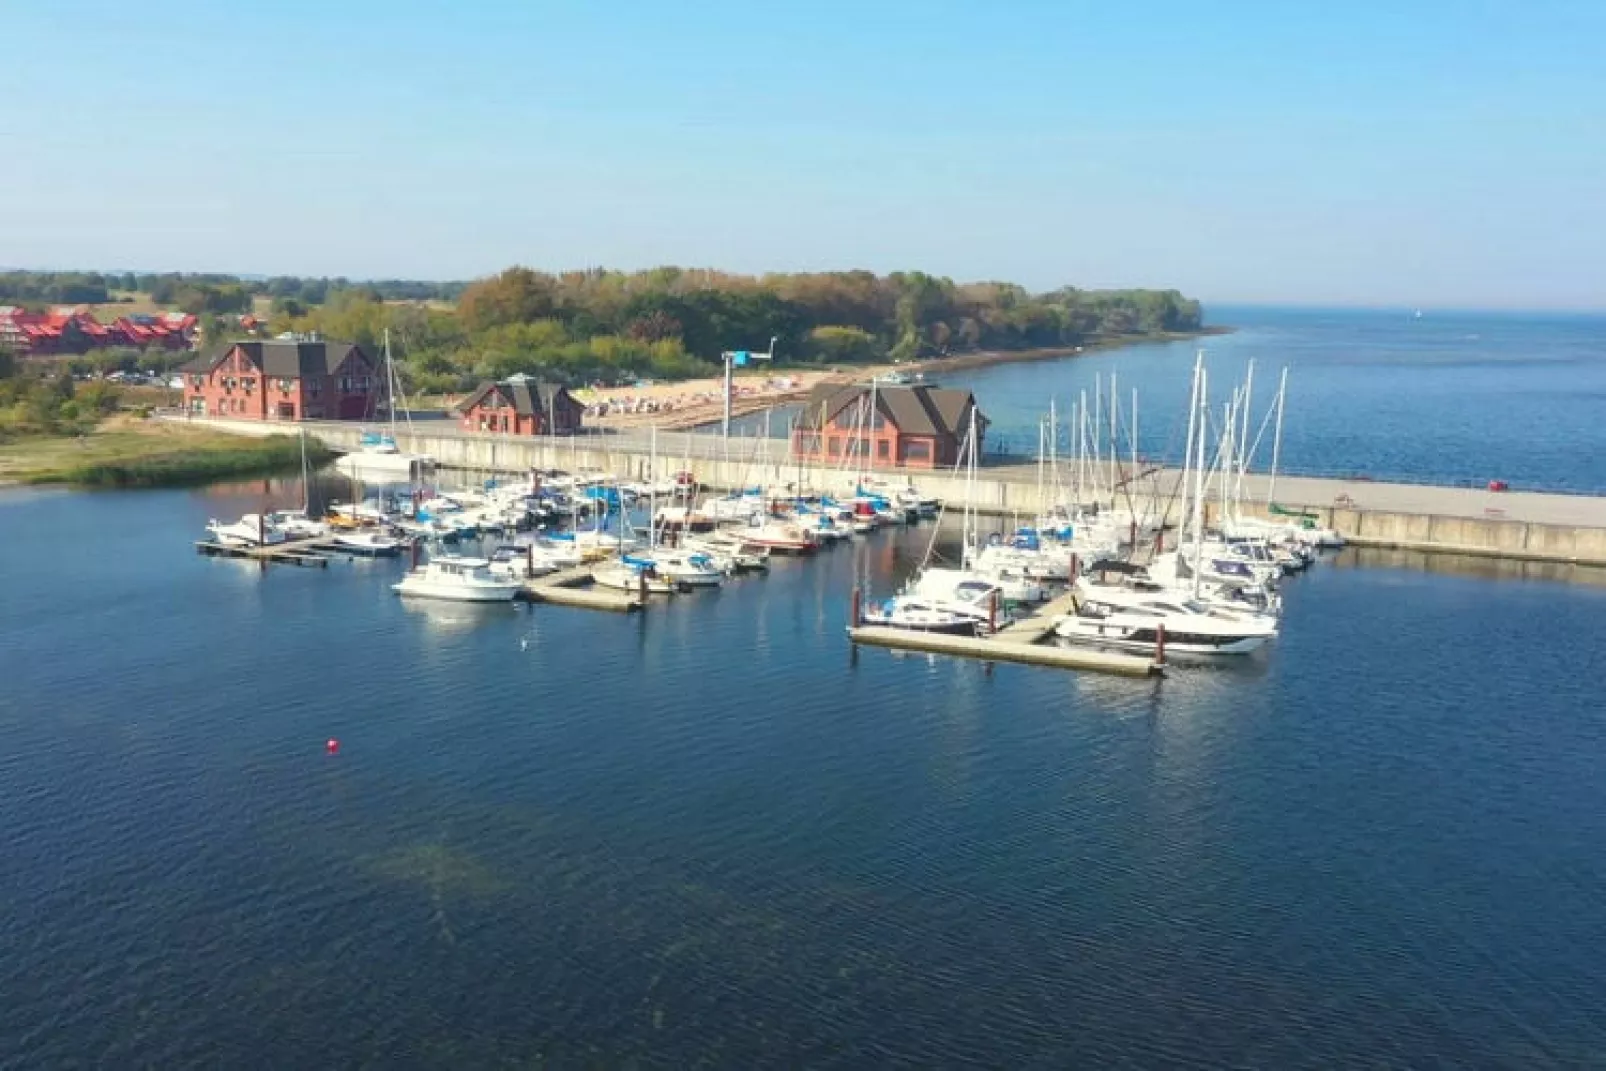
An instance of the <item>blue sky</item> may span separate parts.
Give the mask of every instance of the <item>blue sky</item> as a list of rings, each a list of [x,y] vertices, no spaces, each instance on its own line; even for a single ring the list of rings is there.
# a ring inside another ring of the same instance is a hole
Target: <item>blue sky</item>
[[[251,3],[0,3],[12,44],[0,73],[0,265],[446,278],[483,275],[515,262],[549,269],[679,263],[746,271],[916,267],[961,279],[1006,278],[1031,286],[1173,286],[1212,302],[1606,308],[1606,3],[1271,3],[875,2],[518,3],[303,0]]]

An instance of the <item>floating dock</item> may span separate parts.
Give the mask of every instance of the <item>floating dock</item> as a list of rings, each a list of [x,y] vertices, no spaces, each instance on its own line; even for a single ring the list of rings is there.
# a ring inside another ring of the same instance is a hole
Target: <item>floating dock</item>
[[[210,557],[223,557],[258,561],[264,563],[289,564],[306,567],[327,567],[330,553],[337,548],[325,537],[312,538],[255,546],[240,546],[211,541],[199,541],[195,543],[197,552]]]
[[[1163,639],[1152,658],[1080,648],[1068,648],[1044,642],[1052,633],[1060,617],[1075,610],[1075,593],[1068,592],[1039,607],[1036,612],[985,637],[959,636],[892,627],[865,625],[860,617],[861,593],[857,587],[853,594],[849,638],[852,643],[978,659],[1140,677],[1162,674],[1164,670]]]
[[[578,608],[628,613],[643,609],[645,604],[640,596],[624,592],[584,586],[590,579],[590,565],[581,565],[525,581],[522,590],[523,597],[531,601]]]
[[[1164,668],[1149,658],[1076,648],[1068,648],[1001,638],[972,638],[877,626],[861,626],[848,629],[852,643],[1000,662],[1009,662],[1055,668],[1100,672],[1132,677],[1146,677],[1160,674]]]

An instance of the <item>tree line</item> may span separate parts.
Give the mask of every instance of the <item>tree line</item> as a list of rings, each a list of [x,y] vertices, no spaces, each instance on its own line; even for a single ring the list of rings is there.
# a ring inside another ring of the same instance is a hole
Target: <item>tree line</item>
[[[935,357],[977,351],[1075,346],[1125,336],[1198,330],[1202,322],[1202,307],[1174,290],[1082,290],[1068,287],[1036,295],[1015,284],[996,282],[962,284],[916,271],[880,275],[865,271],[748,276],[673,267],[630,273],[602,269],[554,274],[515,267],[464,287],[454,308],[388,303],[361,288],[337,292],[319,307],[280,310],[269,330],[313,331],[373,347],[390,330],[396,356],[416,389],[457,390],[477,379],[524,373],[573,383],[644,376],[677,378],[713,373],[724,350],[766,350],[774,337],[778,364],[842,364]]]
[[[259,280],[218,273],[152,273],[14,271],[0,273],[0,304],[31,306],[113,303],[122,294],[147,293],[155,303],[195,314],[241,312],[251,308],[254,297],[263,296],[304,308],[326,303],[333,294],[353,290],[379,301],[455,301],[467,283],[402,280],[354,281],[348,278],[279,276]]]

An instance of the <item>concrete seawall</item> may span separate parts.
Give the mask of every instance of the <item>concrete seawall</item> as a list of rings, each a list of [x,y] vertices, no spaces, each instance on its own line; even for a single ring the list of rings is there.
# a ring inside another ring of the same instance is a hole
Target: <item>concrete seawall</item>
[[[1265,502],[1271,493],[1282,506],[1307,510],[1358,546],[1537,562],[1606,566],[1606,498],[1285,477],[1272,488],[1266,475],[1250,473],[1244,479],[1245,500]],[[545,439],[469,433],[441,420],[422,420],[395,435],[401,451],[432,456],[441,467],[479,474],[522,473],[534,468],[604,471],[638,479],[649,475],[653,437],[647,431]],[[735,439],[685,432],[662,432],[655,437],[661,471],[690,469],[702,483],[715,488],[796,485],[844,489],[853,483],[852,469],[806,469],[787,458],[785,440]],[[908,479],[954,508],[968,504],[987,514],[1029,522],[1059,493],[1040,487],[1036,466],[1028,464],[983,468],[972,485],[961,472],[911,470],[887,474],[893,479]],[[305,431],[334,450],[358,450],[363,428],[336,422],[305,422]],[[1163,501],[1177,499],[1178,472],[1154,471],[1131,481],[1132,497],[1145,502],[1157,488]],[[194,421],[216,429],[258,436],[296,432],[297,425],[206,418]],[[1105,487],[1130,475],[1113,467],[1102,481]],[[1174,504],[1169,521],[1180,521]]]

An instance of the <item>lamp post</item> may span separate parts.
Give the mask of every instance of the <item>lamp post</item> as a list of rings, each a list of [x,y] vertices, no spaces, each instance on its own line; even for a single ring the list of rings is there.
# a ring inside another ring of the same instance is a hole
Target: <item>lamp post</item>
[[[743,367],[755,360],[773,361],[776,337],[772,337],[768,352],[734,351],[723,351],[722,356],[724,367],[723,410],[722,431],[723,437],[728,439],[730,430],[733,389],[733,371],[735,367]]]

